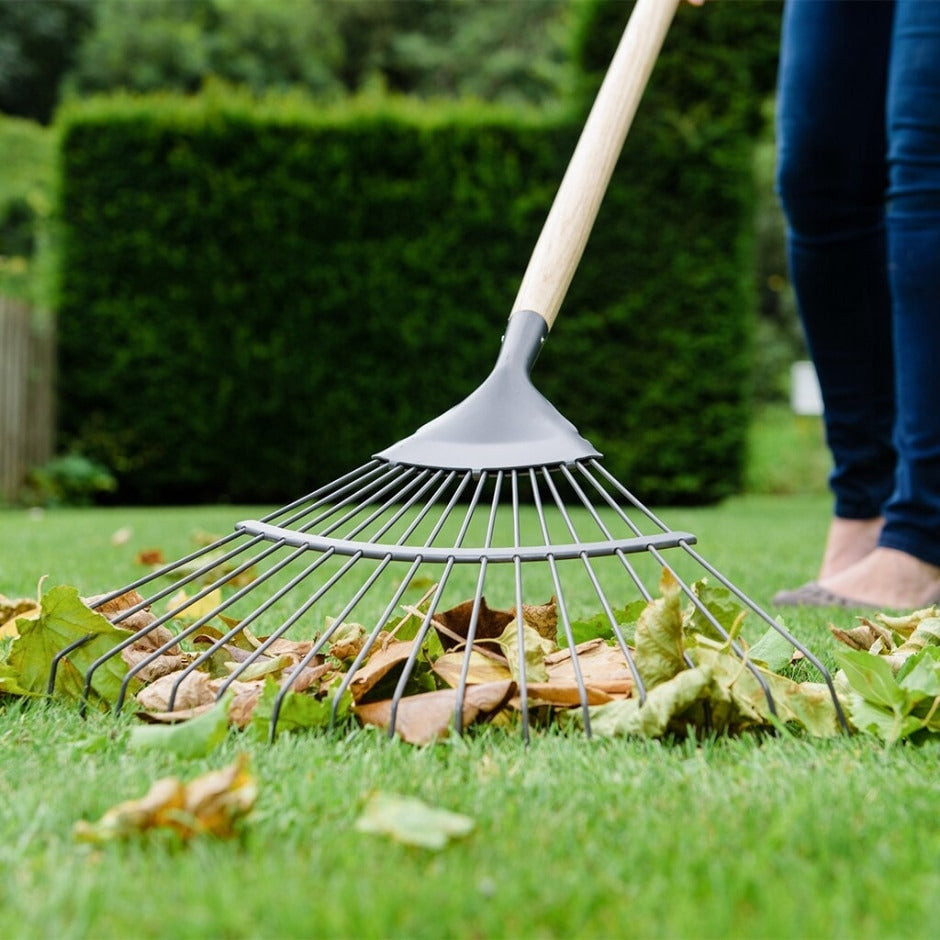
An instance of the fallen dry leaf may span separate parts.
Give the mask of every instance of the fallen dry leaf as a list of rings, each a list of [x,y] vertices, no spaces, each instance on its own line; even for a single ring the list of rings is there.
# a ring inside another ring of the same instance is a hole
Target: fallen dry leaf
[[[846,630],[830,624],[830,631],[836,639],[853,649],[867,651],[871,649],[874,644],[880,640],[889,651],[895,646],[890,630],[880,624],[863,617],[860,625],[854,628]]]
[[[12,599],[0,594],[0,638],[7,637],[19,637],[19,632],[16,626],[16,621],[21,618],[32,620],[38,619],[41,613],[41,607],[38,600],[29,598]]]
[[[474,602],[466,601],[448,610],[435,614],[432,623],[436,628],[445,651],[451,649],[456,645],[465,642],[469,635]],[[487,606],[485,598],[481,598],[474,639],[478,641],[484,639],[495,639],[502,634],[506,626],[516,618],[514,612],[493,610]]]
[[[220,683],[201,671],[195,670],[182,679],[177,690],[172,711],[169,706],[169,700],[175,685],[180,678],[179,673],[170,673],[160,677],[139,691],[136,697],[142,708],[149,712],[157,712],[186,711],[214,703]]]
[[[173,777],[157,780],[142,798],[119,803],[106,812],[97,822],[79,821],[75,827],[75,835],[83,841],[104,842],[138,835],[152,830],[165,829],[174,832],[184,840],[200,835],[210,835],[220,838],[229,838],[235,834],[238,822],[250,812],[257,798],[257,785],[248,768],[247,757],[241,756],[236,762],[222,769],[204,774],[186,784]]]
[[[511,670],[503,657],[487,655],[474,648],[470,653],[470,662],[466,681],[468,685],[476,685],[496,681],[506,681],[512,678]],[[432,666],[433,671],[452,688],[458,688],[466,656],[466,651],[456,651],[441,655]]]
[[[149,607],[142,607],[132,613],[127,612],[144,603],[144,598],[135,590],[131,590],[102,603],[102,599],[109,595],[102,594],[82,598],[83,603],[105,617],[108,621],[122,629],[134,632],[145,629],[157,619],[151,612]]]
[[[619,647],[609,645],[602,639],[594,639],[578,645],[575,649],[583,683],[612,695],[629,695],[633,688],[633,677],[623,653]],[[566,649],[549,655],[545,661],[551,683],[569,682],[576,683],[576,678],[570,650]]]
[[[122,659],[130,669],[135,669],[138,665],[151,656],[159,649],[175,639],[174,634],[163,625],[150,629],[121,652]],[[145,682],[151,682],[165,675],[182,669],[192,661],[192,656],[185,654],[177,642],[135,673],[137,678]]]
[[[138,552],[136,558],[136,563],[143,566],[152,567],[158,567],[165,564],[165,557],[162,549],[143,549]]]
[[[132,528],[127,525],[116,530],[112,535],[110,541],[113,546],[118,547],[125,545],[131,539],[133,532]]]
[[[383,678],[390,672],[405,663],[410,656],[414,648],[414,641],[393,641],[373,649],[366,664],[356,671],[349,685],[349,690],[355,701],[359,701]]]
[[[454,688],[404,697],[400,700],[395,717],[395,732],[408,743],[426,744],[448,735],[453,728],[458,696]],[[501,708],[508,702],[516,687],[512,680],[471,686],[466,689],[462,710],[462,724],[465,728],[475,721]],[[356,705],[353,710],[363,723],[388,729],[392,715],[392,700]]]
[[[546,683],[536,682],[527,684],[527,692],[530,706],[535,705],[548,705],[565,708],[583,705],[580,687],[575,682],[551,681]],[[586,703],[591,706],[605,704],[615,700],[614,696],[596,687],[586,685],[584,691]],[[512,702],[513,708],[521,709],[521,699],[515,698]]]
[[[544,638],[555,644],[557,636],[557,602],[553,596],[548,603],[541,605],[522,605],[524,624],[532,628]],[[515,617],[515,607],[512,611]]]

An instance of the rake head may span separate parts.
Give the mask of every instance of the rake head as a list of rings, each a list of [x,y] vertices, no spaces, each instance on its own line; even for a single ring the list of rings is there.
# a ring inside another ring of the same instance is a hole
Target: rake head
[[[593,450],[554,409],[543,411],[530,449],[539,457],[551,452],[554,461],[518,466],[525,450],[505,428],[524,426],[516,395],[504,400],[506,382],[517,389],[545,335],[529,317],[514,315],[493,375],[473,396],[471,411],[497,415],[497,420],[460,422],[465,404],[351,473],[261,519],[239,522],[232,533],[92,603],[128,635],[84,670],[85,700],[96,696],[99,678],[119,659],[128,667],[113,705],[120,710],[132,702],[163,719],[187,716],[231,693],[233,715],[264,714],[269,737],[317,712],[317,724],[337,724],[352,715],[411,741],[427,741],[494,715],[511,715],[527,740],[531,728],[550,717],[569,718],[591,735],[593,723],[612,706],[640,712],[663,677],[648,655],[656,618],[674,621],[675,669],[702,669],[717,656],[734,663],[739,688],[748,688],[748,708],[769,723],[793,717],[779,706],[777,679],[753,659],[734,619],[715,607],[707,582],[816,671],[819,687],[831,700],[833,723],[847,727],[830,675],[813,654],[696,552],[693,533],[672,530],[605,469]],[[429,447],[443,466],[425,466],[415,457],[444,427],[448,445]],[[502,454],[507,466],[478,467],[461,455]],[[48,689],[55,691],[56,674],[81,644],[74,644],[56,657]],[[698,717],[706,728],[713,717],[707,705]],[[681,636],[695,626],[697,649]]]

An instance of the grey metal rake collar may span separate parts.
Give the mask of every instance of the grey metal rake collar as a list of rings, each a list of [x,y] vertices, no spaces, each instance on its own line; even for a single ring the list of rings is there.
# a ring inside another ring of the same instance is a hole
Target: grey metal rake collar
[[[516,311],[509,319],[498,358],[491,373],[476,390],[456,406],[422,427],[412,435],[378,453],[377,457],[392,463],[424,467],[478,471],[498,469],[506,470],[565,464],[601,455],[578,431],[531,383],[530,373],[550,329],[542,315],[532,311]]]

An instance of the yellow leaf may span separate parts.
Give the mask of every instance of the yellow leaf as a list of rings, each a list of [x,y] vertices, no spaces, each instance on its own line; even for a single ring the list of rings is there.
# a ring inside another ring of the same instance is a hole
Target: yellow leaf
[[[178,608],[183,608],[174,616],[187,621],[195,621],[207,616],[212,615],[222,602],[222,593],[221,588],[217,588],[198,600],[191,600],[182,588],[170,599],[168,610],[174,610]]]
[[[185,841],[199,834],[227,838],[235,834],[237,822],[251,811],[257,796],[257,783],[249,771],[246,757],[242,755],[236,762],[220,770],[209,772],[185,784],[173,776],[157,780],[143,797],[117,804],[106,812],[97,822],[79,821],[75,827],[75,836],[83,841],[104,842],[139,835],[152,830],[164,829],[174,832]]]

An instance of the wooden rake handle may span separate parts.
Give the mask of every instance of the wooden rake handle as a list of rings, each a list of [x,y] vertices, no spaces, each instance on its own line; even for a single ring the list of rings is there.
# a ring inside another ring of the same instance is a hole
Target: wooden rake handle
[[[677,9],[679,0],[638,0],[598,93],[534,249],[511,311],[529,310],[538,313],[551,329],[579,263],[623,145],[669,27]]]

